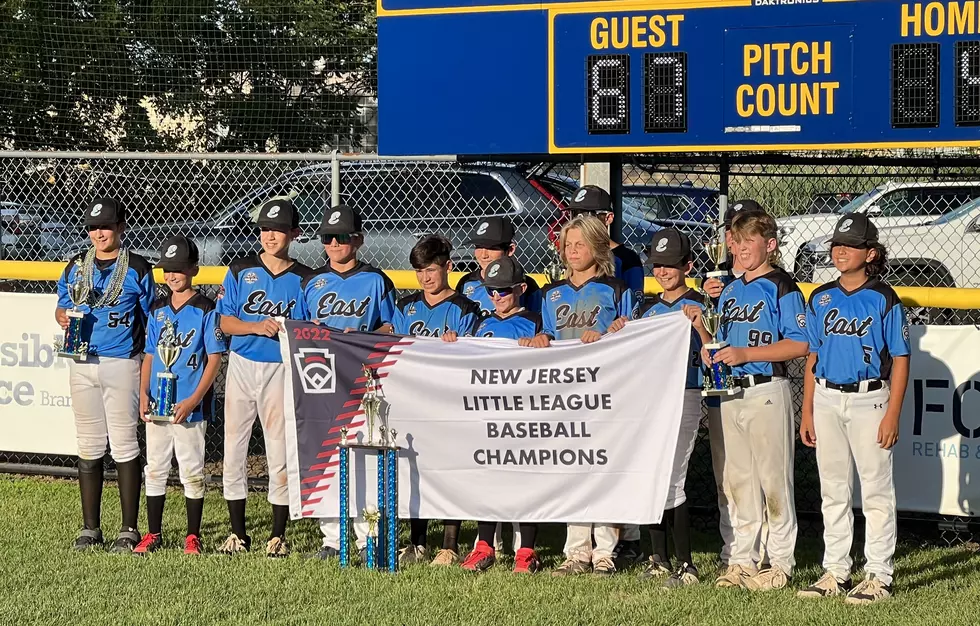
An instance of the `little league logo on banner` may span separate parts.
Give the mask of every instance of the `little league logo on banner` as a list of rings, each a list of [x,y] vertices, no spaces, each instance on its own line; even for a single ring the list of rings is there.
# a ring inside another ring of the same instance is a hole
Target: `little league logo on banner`
[[[689,321],[680,313],[631,322],[622,330],[588,346],[578,341],[554,342],[549,349],[520,348],[513,340],[465,338],[452,345],[433,338],[334,332],[317,325],[288,321],[280,337],[284,362],[291,366],[286,379],[286,427],[290,510],[293,517],[337,517],[340,428],[348,427],[349,437],[366,441],[365,420],[360,399],[366,390],[363,366],[373,369],[378,379],[381,422],[398,432],[400,516],[428,519],[481,519],[539,522],[655,523],[661,519],[680,422],[691,332]],[[352,507],[356,513],[374,502],[374,456],[352,451]]]

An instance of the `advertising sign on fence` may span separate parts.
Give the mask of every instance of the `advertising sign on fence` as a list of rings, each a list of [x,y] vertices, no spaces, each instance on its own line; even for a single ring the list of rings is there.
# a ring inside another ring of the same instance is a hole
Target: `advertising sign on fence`
[[[287,465],[292,516],[337,517],[340,428],[350,428],[349,436],[367,440],[367,425],[361,402],[367,383],[363,368],[376,372],[382,401],[380,416],[398,433],[400,510],[403,517],[430,519],[497,519],[534,522],[654,523],[661,519],[679,428],[689,346],[690,322],[680,312],[637,322],[588,346],[576,340],[557,342],[547,349],[520,348],[511,340],[461,339],[452,345],[435,338],[335,332],[307,323],[287,322],[286,333],[280,335],[293,398],[287,402]],[[352,464],[361,482],[352,493],[362,492],[368,471],[360,471]],[[372,480],[366,492],[377,492]]]
[[[0,293],[0,309],[2,316],[0,327],[0,450],[7,451],[71,455],[77,454],[74,421],[71,406],[67,360],[57,357],[53,344],[55,338],[63,334],[54,317],[57,298],[53,295],[19,294]]]

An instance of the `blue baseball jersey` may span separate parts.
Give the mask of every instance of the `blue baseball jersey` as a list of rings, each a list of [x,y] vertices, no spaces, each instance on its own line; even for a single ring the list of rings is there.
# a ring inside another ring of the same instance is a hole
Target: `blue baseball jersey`
[[[542,313],[543,332],[554,339],[578,339],[589,329],[603,334],[617,317],[636,318],[637,310],[632,292],[622,280],[606,277],[595,277],[576,287],[567,279],[551,284],[543,290]]]
[[[855,383],[864,380],[889,379],[893,357],[910,355],[909,331],[902,302],[890,286],[875,278],[869,278],[866,283],[853,292],[845,291],[837,281],[822,285],[813,292],[807,307],[807,332],[811,352],[818,356],[814,370],[815,376],[837,384]]]
[[[704,295],[694,290],[690,289],[676,300],[672,302],[665,301],[661,294],[654,294],[640,309],[640,318],[646,318],[662,314],[681,311],[684,305],[695,305],[703,310],[706,304]],[[688,370],[686,387],[689,389],[702,388],[703,382],[702,363],[700,353],[702,345],[701,339],[697,331],[692,329],[690,347],[688,358]]]
[[[478,304],[484,314],[492,314],[495,309],[489,293],[483,284],[483,278],[480,270],[476,270],[463,276],[457,285],[457,291]],[[525,280],[525,291],[520,300],[520,305],[529,311],[540,312],[541,308],[541,291],[535,280],[528,275]]]
[[[297,319],[314,320],[331,328],[339,330],[351,329],[365,331],[374,331],[384,324],[393,322],[395,306],[395,291],[391,280],[380,270],[369,264],[358,262],[356,266],[347,272],[337,272],[329,266],[316,271],[302,282],[303,295],[297,306]]]
[[[176,362],[169,370],[176,375],[176,401],[181,402],[192,396],[200,384],[209,355],[227,352],[227,341],[220,328],[219,316],[214,301],[199,293],[197,293],[177,309],[173,307],[170,297],[160,298],[152,306],[147,329],[147,341],[145,352],[153,357],[149,389],[150,399],[157,401],[157,375],[167,370],[155,355],[160,336],[166,321],[172,322],[181,349]],[[186,421],[193,422],[212,418],[214,414],[213,390],[209,389],[200,405],[196,407]]]
[[[805,329],[806,317],[802,293],[790,276],[778,268],[746,283],[744,275],[726,286],[719,299],[719,306],[722,317],[719,339],[727,342],[734,347],[753,347],[770,345],[784,339],[804,342],[808,340]],[[784,362],[750,362],[732,367],[733,376],[758,375],[786,376],[786,366]]]
[[[404,297],[397,302],[394,320],[395,333],[402,335],[439,337],[446,331],[454,331],[460,336],[472,336],[477,324],[481,317],[479,305],[457,293],[432,306],[425,301],[423,292],[419,291]]]
[[[524,309],[503,319],[495,313],[483,318],[475,333],[475,337],[489,337],[513,339],[530,338],[541,332],[542,328],[541,314]]]
[[[79,307],[85,314],[82,323],[82,340],[88,342],[88,353],[97,356],[115,358],[132,358],[144,351],[147,316],[156,296],[152,267],[143,257],[130,252],[128,266],[121,292],[117,300],[99,308],[92,308],[109,284],[117,259],[95,260],[93,271],[93,285],[87,303]],[[58,308],[73,309],[73,304],[68,294],[68,285],[75,282],[86,253],[81,253],[70,260],[57,284]]]
[[[246,322],[258,322],[270,317],[283,317],[295,320],[297,306],[303,295],[301,284],[314,270],[297,262],[279,274],[273,274],[262,262],[258,253],[233,262],[230,266],[218,296],[218,311],[220,315],[235,317]],[[282,362],[278,337],[268,337],[256,335],[236,335],[231,338],[230,347],[231,351],[247,359],[258,362]]]
[[[641,259],[634,251],[622,245],[612,249],[615,266],[615,277],[625,282],[632,294],[634,302],[641,303],[644,299],[644,271]]]

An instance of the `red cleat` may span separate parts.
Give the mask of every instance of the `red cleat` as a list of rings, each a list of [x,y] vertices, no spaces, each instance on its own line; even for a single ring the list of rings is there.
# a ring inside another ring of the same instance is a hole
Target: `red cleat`
[[[495,552],[493,548],[484,541],[478,541],[472,552],[463,560],[462,567],[465,569],[476,572],[484,572],[494,565],[495,561]]]
[[[187,535],[185,539],[184,554],[187,555],[201,555],[202,545],[200,539],[197,535]]]
[[[142,556],[154,552],[162,546],[162,539],[161,534],[147,533],[140,541],[132,551],[134,555]]]
[[[541,563],[539,557],[533,549],[529,548],[520,548],[515,555],[515,564],[512,573],[537,573],[541,568]]]

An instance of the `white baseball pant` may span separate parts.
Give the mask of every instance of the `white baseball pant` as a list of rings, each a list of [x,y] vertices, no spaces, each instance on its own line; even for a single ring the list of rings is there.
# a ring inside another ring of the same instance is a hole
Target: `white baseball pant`
[[[893,451],[880,448],[877,439],[879,425],[888,408],[890,389],[888,385],[879,390],[865,393],[844,393],[822,387],[818,383],[814,396],[814,427],[817,440],[816,454],[820,478],[825,549],[823,568],[842,580],[848,578],[852,568],[851,550],[854,524],[852,490],[854,465],[856,465],[861,488],[862,508],[866,520],[865,571],[890,586],[892,580],[897,532],[896,494],[893,479]]]
[[[616,545],[619,539],[619,529],[617,525],[597,524],[568,524],[564,552],[566,558],[573,559],[580,561],[596,563],[602,558],[611,558]],[[595,546],[593,549],[593,532],[595,537]]]
[[[727,567],[734,547],[735,536],[734,531],[734,501],[731,495],[731,486],[726,478],[724,438],[722,428],[720,407],[706,406],[711,459],[717,494],[719,517],[719,530],[723,541],[719,559]],[[753,549],[752,556],[754,562],[766,564],[768,560],[766,553],[766,542],[768,535],[768,525],[765,511],[762,507],[761,486],[759,486],[761,515],[764,521],[759,541]]]
[[[173,456],[177,458],[180,480],[184,488],[184,494],[189,499],[203,499],[205,492],[204,459],[207,422],[203,420],[191,423],[172,424],[165,422],[150,422],[146,424],[147,464],[145,470],[145,480],[146,496],[152,497],[165,495],[167,481],[170,473]]]
[[[137,429],[139,406],[140,360],[89,356],[86,362],[70,362],[70,391],[76,429],[79,457],[86,460],[95,460],[103,457],[108,447],[115,462],[122,463],[138,458],[140,452],[137,440]]]
[[[722,399],[721,408],[725,455],[724,465],[734,504],[735,520],[735,543],[729,563],[749,567],[758,565],[753,552],[760,542],[764,520],[763,505],[768,516],[769,531],[767,549],[771,564],[791,576],[795,565],[795,546],[798,531],[794,495],[794,458],[795,426],[792,397],[788,379],[778,378],[770,382],[744,389],[740,395]]]
[[[320,518],[319,525],[323,537],[322,544],[325,547],[330,547],[335,549],[339,549],[340,541],[340,525],[339,518]],[[356,544],[359,549],[365,548],[367,544],[367,538],[369,530],[369,524],[359,517],[350,519],[352,520],[356,538]]]
[[[287,483],[284,414],[284,367],[282,363],[254,362],[232,352],[229,356],[226,377],[225,408],[225,433],[223,475],[224,496],[226,500],[238,500],[247,498],[247,467],[248,445],[257,414],[263,430],[269,478],[268,500],[272,505],[289,505]]]

